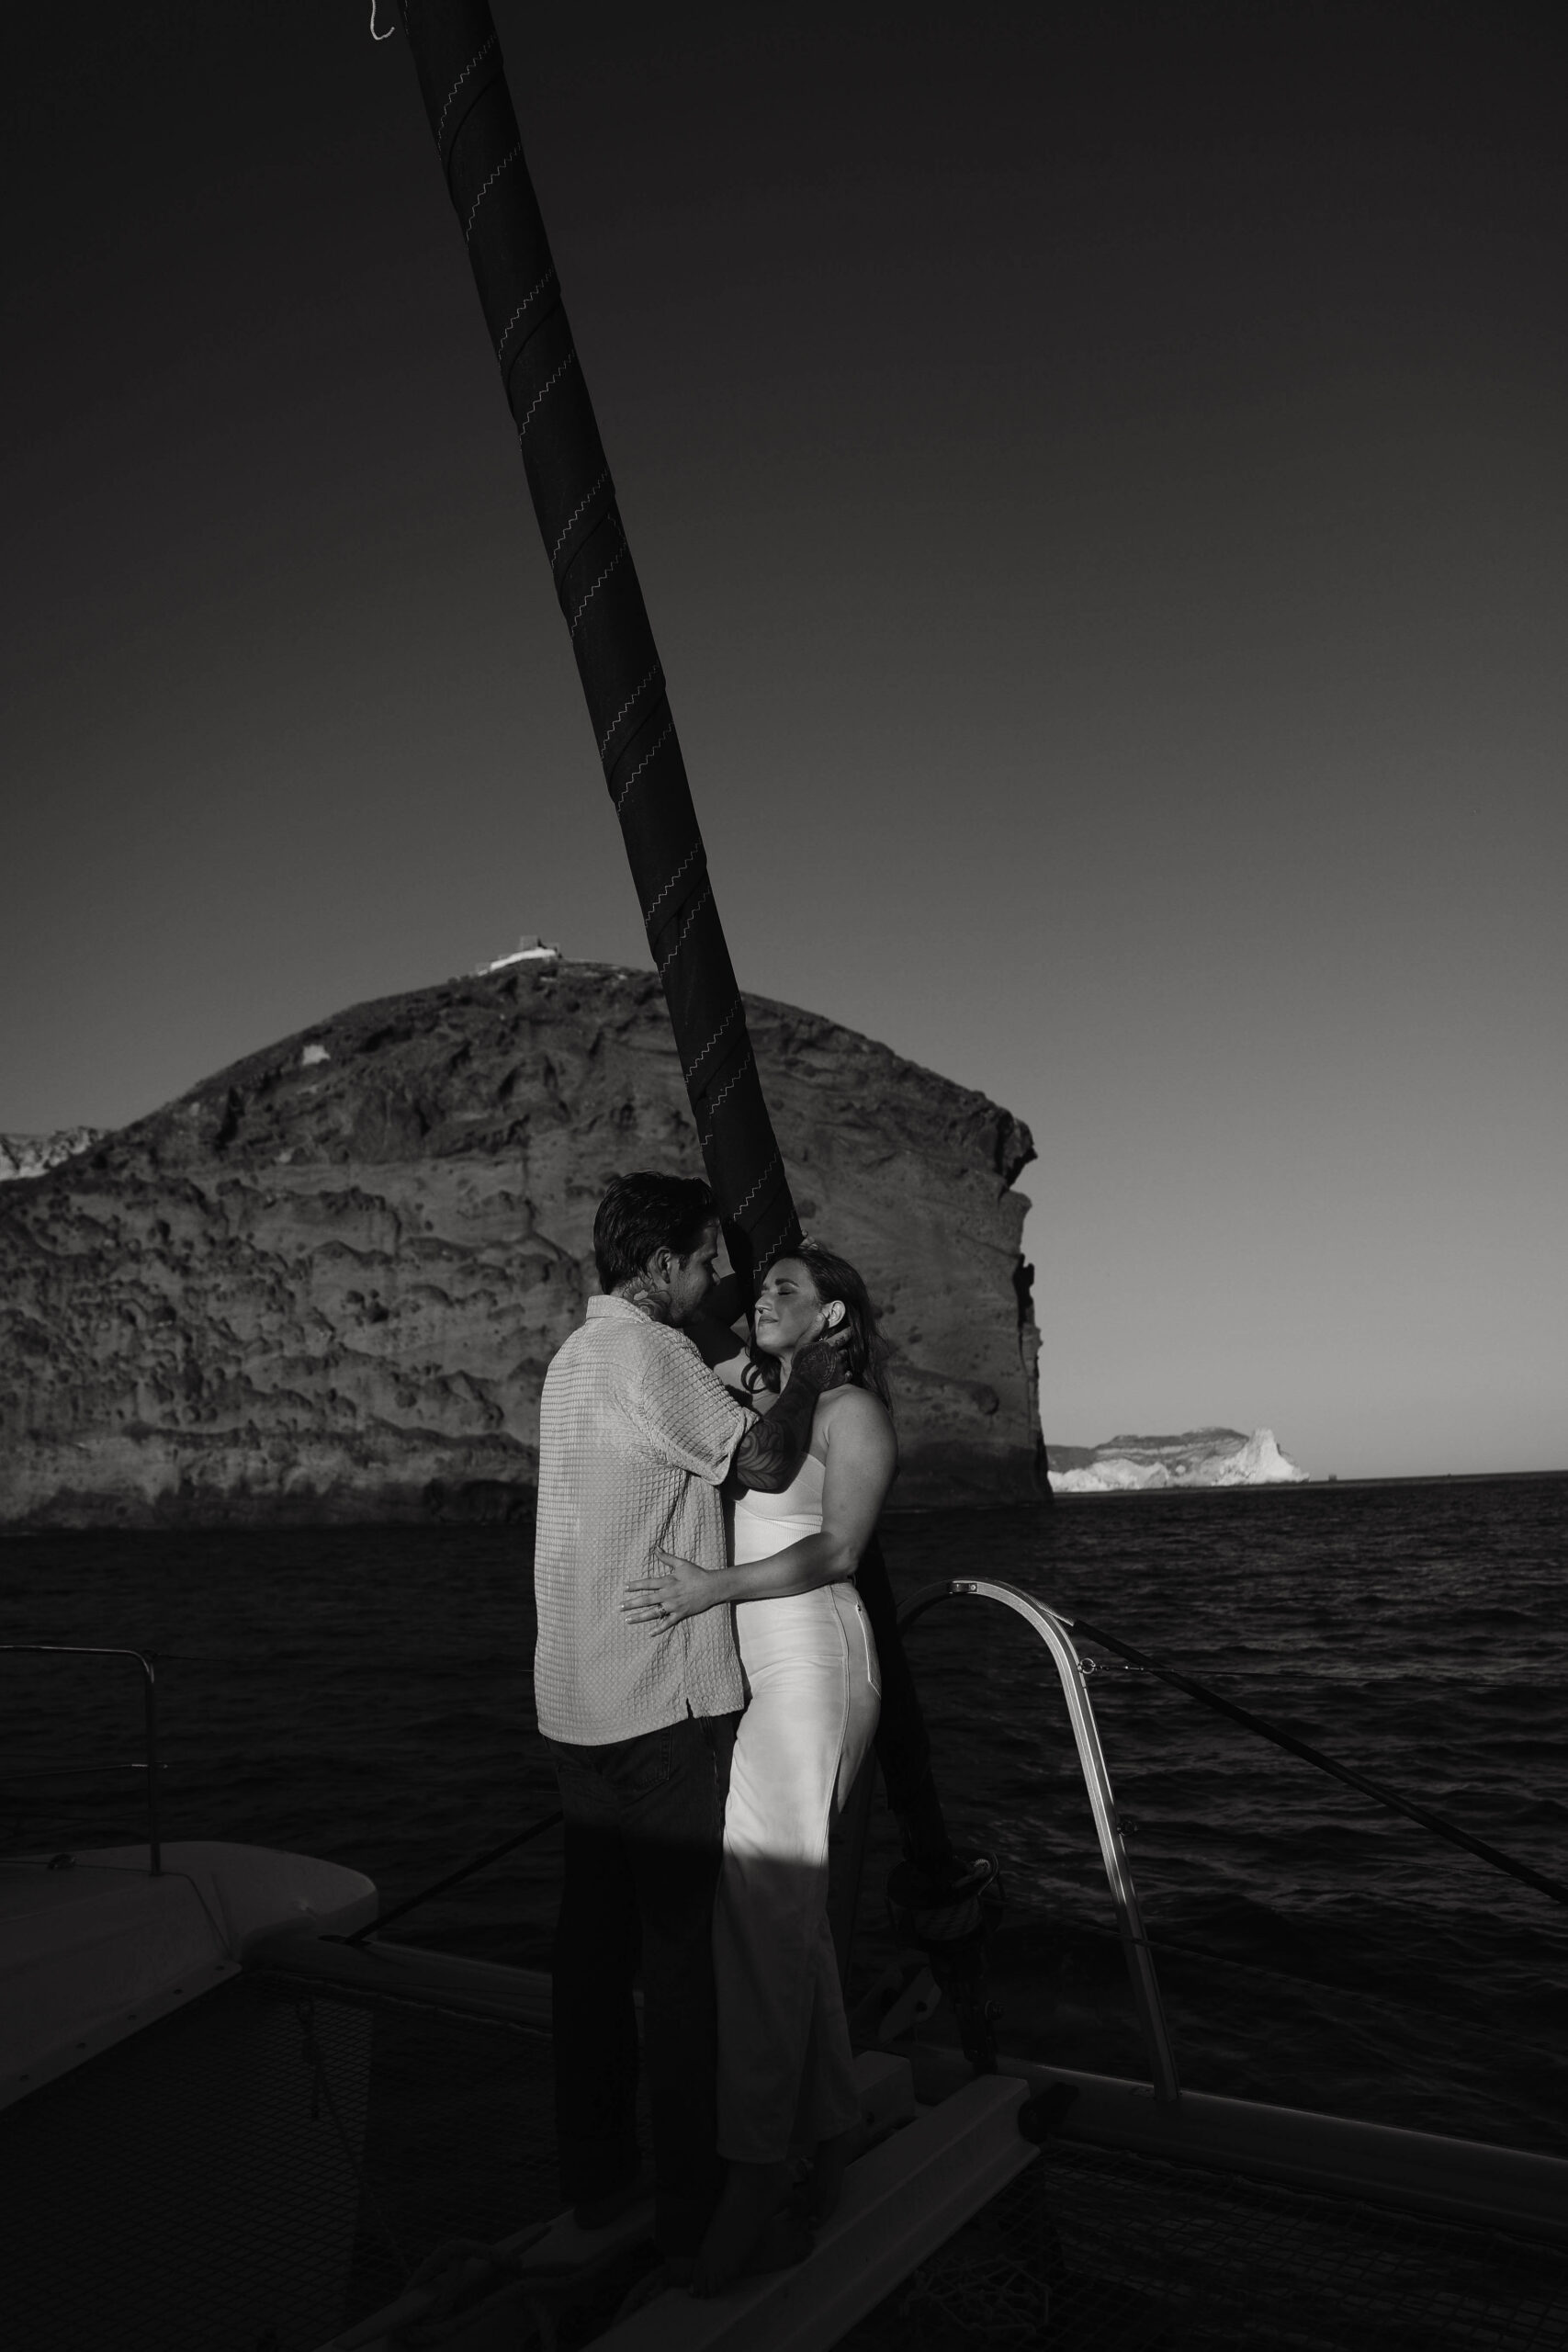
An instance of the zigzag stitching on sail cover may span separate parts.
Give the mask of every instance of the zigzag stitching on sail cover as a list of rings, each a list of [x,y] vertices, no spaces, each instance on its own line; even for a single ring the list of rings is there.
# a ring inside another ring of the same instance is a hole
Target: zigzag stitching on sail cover
[[[521,444],[536,410],[548,392],[578,360],[574,348],[570,353],[536,392],[522,423],[518,428],[518,437]]]
[[[694,1077],[696,1072],[719,1042],[736,1017],[743,1009],[738,997],[719,1026],[704,1045],[686,1069],[685,1075],[689,1083]]]
[[[657,662],[619,709],[599,743],[599,752],[602,759],[610,741],[626,718],[634,707],[649,684],[660,674]]]
[[[700,1148],[705,1152],[713,1143],[716,1131],[716,1118],[720,1106],[754,1066],[754,1057],[750,1050],[730,1078],[713,1099],[708,1107],[711,1124],[707,1132],[701,1139]]]
[[[775,1168],[782,1166],[782,1157],[777,1149],[750,1190],[737,1205],[732,1217],[732,1222],[739,1222],[751,1202],[763,1188]]]
[[[491,188],[502,173],[522,156],[523,150],[520,140],[508,152],[485,180],[475,198],[465,224],[465,241],[470,243],[473,227],[479,210]]]
[[[712,902],[713,893],[710,882],[694,902],[675,943],[669,955],[659,963],[659,968],[661,978],[666,974],[681,952],[696,921],[705,907]]]
[[[651,927],[657,910],[662,902],[677,886],[682,877],[701,854],[703,844],[698,841],[656,895],[644,912],[645,927]]]
[[[507,341],[517,323],[536,299],[558,277],[553,264],[524,298],[510,318],[496,345],[496,355],[499,363]]]
[[[498,47],[498,38],[493,32],[457,78],[443,105],[436,127],[435,136],[439,150],[443,137],[445,123],[452,104],[462,85],[475,71],[491,51]]]
[[[589,604],[605,582],[626,558],[629,551],[627,544],[623,540],[621,547],[584,595],[569,622],[569,635],[573,639]]]
[[[672,720],[666,726],[632,772],[615,802],[617,816],[623,811],[637,779],[673,733]]]
[[[607,467],[583,496],[568,518],[551,551],[550,561],[552,571],[562,548],[580,518],[597,493],[611,478]],[[521,308],[514,317],[521,315]],[[534,299],[531,294],[526,300]],[[548,276],[555,275],[552,269]],[[547,281],[541,280],[541,286]]]
[[[753,1236],[754,1267],[764,1272],[782,1255],[784,1238],[787,1232],[789,1220],[786,1216],[778,1226],[776,1240],[770,1244],[765,1244]]]

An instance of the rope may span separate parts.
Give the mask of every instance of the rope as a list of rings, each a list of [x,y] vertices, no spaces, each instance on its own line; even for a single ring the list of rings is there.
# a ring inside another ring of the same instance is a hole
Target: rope
[[[405,2281],[409,2278],[410,2267],[342,2116],[327,2075],[324,2058],[315,2027],[315,2004],[309,1996],[296,1998],[293,2005],[302,2039],[301,2057],[312,2068],[312,2091],[323,2100],[360,2193],[368,2207]],[[311,2120],[316,2120],[315,2100],[312,2097]]]
[[[448,1874],[341,1940],[354,1948],[430,1900],[469,1878],[506,1855],[560,1824],[564,1815],[558,1810]]]
[[[1568,1907],[1568,1885],[1515,1860],[1439,1815],[1404,1797],[1377,1781],[1337,1762],[1320,1750],[1179,1671],[1079,1618],[1066,1621],[1087,1636],[1252,1732],[1336,1779],[1385,1808],[1406,1816],[1438,1838],[1479,1858],[1495,1869]]]

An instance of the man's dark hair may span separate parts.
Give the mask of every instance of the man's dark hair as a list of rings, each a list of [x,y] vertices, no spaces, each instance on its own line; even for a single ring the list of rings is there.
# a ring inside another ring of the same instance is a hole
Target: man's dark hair
[[[606,1295],[644,1271],[655,1251],[666,1248],[683,1260],[699,1245],[705,1227],[717,1218],[712,1192],[703,1180],[639,1171],[613,1177],[598,1207],[593,1228],[594,1254],[600,1284]]]

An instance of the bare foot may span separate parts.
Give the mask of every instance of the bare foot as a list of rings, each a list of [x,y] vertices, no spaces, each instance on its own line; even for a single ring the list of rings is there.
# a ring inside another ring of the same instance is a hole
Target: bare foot
[[[840,2202],[852,2143],[858,2127],[852,2127],[842,2132],[818,2142],[815,2154],[812,2174],[806,2199],[806,2213],[811,2222],[819,2223],[829,2218]]]
[[[750,2164],[732,2161],[728,2164],[724,2188],[697,2255],[691,2290],[694,2295],[710,2296],[721,2290],[746,2268],[768,2226],[787,2198],[792,2179],[787,2163]]]

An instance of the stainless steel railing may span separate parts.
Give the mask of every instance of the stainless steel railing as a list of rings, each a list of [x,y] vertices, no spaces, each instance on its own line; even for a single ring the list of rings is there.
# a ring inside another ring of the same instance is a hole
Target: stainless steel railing
[[[989,1579],[954,1578],[920,1589],[900,1612],[900,1624],[907,1628],[943,1600],[972,1597],[993,1600],[1013,1611],[1038,1633],[1052,1655],[1060,1680],[1117,1916],[1118,1927],[1157,2102],[1174,2105],[1179,2098],[1179,2083],[1154,1963],[1121,1831],[1108,1769],[1086,1685],[1086,1669],[1069,1633],[1071,1622],[1012,1585]]]
[[[155,1669],[150,1658],[132,1649],[63,1644],[0,1642],[0,1653],[134,1659],[143,1678],[144,1759],[147,1785],[149,1870],[151,1876],[163,1874],[158,1796],[159,1768]]]

